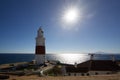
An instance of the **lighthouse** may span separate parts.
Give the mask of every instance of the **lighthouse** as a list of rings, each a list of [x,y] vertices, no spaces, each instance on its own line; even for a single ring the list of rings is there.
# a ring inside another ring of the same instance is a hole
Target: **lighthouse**
[[[44,33],[41,27],[40,27],[37,32],[36,42],[35,55],[35,60],[37,65],[41,65],[44,64],[45,60],[45,42]]]

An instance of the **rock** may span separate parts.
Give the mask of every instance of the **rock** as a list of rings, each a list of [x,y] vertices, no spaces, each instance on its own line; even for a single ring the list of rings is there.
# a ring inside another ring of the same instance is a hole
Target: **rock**
[[[0,75],[0,79],[9,79],[9,76],[7,75]]]

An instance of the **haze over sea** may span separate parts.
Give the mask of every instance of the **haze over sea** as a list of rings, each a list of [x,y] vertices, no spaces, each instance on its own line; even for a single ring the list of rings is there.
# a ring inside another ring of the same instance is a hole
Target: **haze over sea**
[[[62,54],[46,54],[46,59],[49,60],[56,60],[62,62],[60,63],[74,64],[76,62],[77,63],[81,63],[90,59],[90,55],[88,54],[80,54],[76,53],[78,54],[74,53],[66,53]],[[10,54],[6,53],[0,53],[0,64],[12,63],[21,62],[25,62],[34,60],[35,54],[31,54],[25,53],[27,54],[23,53],[25,54],[21,53],[8,53]],[[112,54],[95,54],[93,59],[96,60],[112,60]],[[120,60],[120,54],[114,54],[115,60]]]

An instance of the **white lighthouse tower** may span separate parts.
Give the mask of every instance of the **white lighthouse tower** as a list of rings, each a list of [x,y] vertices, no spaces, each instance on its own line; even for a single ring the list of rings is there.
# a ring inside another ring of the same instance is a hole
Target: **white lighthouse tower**
[[[41,27],[40,27],[37,32],[36,43],[35,56],[36,64],[39,65],[46,63],[45,62],[45,41],[44,34],[42,33],[44,33]]]

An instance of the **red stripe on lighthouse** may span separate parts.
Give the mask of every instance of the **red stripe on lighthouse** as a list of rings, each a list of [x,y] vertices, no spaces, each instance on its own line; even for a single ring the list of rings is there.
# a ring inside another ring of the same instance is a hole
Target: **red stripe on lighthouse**
[[[45,46],[36,46],[35,54],[45,54]]]

